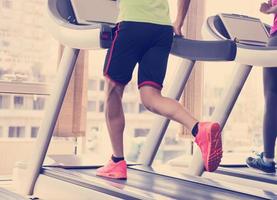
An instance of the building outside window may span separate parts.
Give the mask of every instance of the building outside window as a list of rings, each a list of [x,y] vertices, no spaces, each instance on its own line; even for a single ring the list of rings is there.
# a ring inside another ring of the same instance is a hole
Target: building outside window
[[[25,136],[25,127],[21,126],[10,126],[9,128],[9,132],[8,137],[11,138],[24,138]]]
[[[33,92],[32,84],[38,82],[48,84],[52,84],[56,74],[59,55],[59,45],[45,28],[45,17],[47,16],[44,11],[47,0],[24,1],[18,0],[0,0],[0,84],[6,85],[7,80],[11,86],[14,80],[15,87],[12,91],[16,90],[21,94],[20,87],[15,86],[27,82],[26,86],[30,86],[30,91]],[[43,96],[37,95],[37,97],[33,95],[10,94],[0,93],[0,123],[1,121],[0,135],[1,139],[5,137],[9,138],[9,141],[2,140],[1,143],[3,150],[0,155],[1,158],[8,157],[8,162],[2,159],[4,165],[0,165],[0,175],[5,174],[10,174],[14,165],[18,158],[22,158],[27,154],[31,153],[31,149],[24,147],[31,137],[36,137],[38,130],[36,126],[43,120],[43,110],[48,97],[42,98]],[[68,145],[68,152],[71,152],[71,146]],[[59,150],[64,147],[56,146]],[[20,137],[20,142],[16,139]],[[14,147],[19,148],[14,151]],[[16,154],[11,153],[16,150]],[[18,78],[15,81],[14,77]]]
[[[150,130],[150,129],[136,128],[134,131],[134,137],[146,137],[148,134]]]
[[[88,103],[88,107],[87,108],[88,112],[96,112],[97,108],[96,110],[96,101],[92,100],[89,100]]]
[[[0,127],[0,137],[2,138],[4,134],[3,133],[3,127]]]
[[[10,0],[3,0],[2,3],[2,7],[7,9],[11,9],[12,7],[12,1]]]
[[[105,107],[104,101],[99,101],[99,112],[104,112],[104,105]]]
[[[95,79],[89,79],[88,82],[88,90],[91,91],[97,91],[97,80]]]
[[[144,105],[140,103],[139,106],[139,113],[143,113],[148,111],[147,110]]]
[[[14,96],[14,108],[17,109],[23,109],[24,107],[24,97],[22,96]]]
[[[8,109],[10,106],[10,96],[4,95],[0,95],[0,109]]]
[[[2,44],[4,47],[8,47],[10,44],[10,42],[4,40],[3,39]]]
[[[45,106],[45,98],[41,97],[36,97],[35,99],[34,97],[33,104],[33,110],[43,110]]]
[[[99,87],[100,91],[104,91],[105,87],[105,81],[104,80],[100,80],[100,89]]]
[[[39,127],[31,127],[31,138],[36,138],[38,135]]]
[[[123,102],[123,109],[125,113],[135,113],[136,107],[136,106],[135,102]]]

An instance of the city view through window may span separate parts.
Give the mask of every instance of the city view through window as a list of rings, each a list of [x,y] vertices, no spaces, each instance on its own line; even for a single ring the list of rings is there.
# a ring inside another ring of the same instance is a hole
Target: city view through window
[[[51,36],[47,30],[45,7],[46,0],[31,0],[27,1],[5,0],[0,0],[0,89],[5,87],[5,91],[0,91],[0,154],[1,160],[0,175],[11,174],[15,161],[23,160],[27,158],[37,137],[40,124],[43,119],[43,114],[48,102],[49,92],[52,86],[52,81],[55,77],[60,49],[60,45]],[[105,161],[111,154],[111,149],[104,117],[105,102],[104,90],[105,84],[102,72],[106,50],[88,52],[87,109],[87,117],[85,137],[76,138],[68,137],[54,137],[49,150],[49,154],[77,154]],[[227,159],[232,159],[238,154],[242,154],[241,159],[243,159],[254,151],[260,151],[262,147],[262,123],[263,115],[262,68],[255,68],[248,80],[224,130],[224,152]],[[136,162],[142,147],[156,117],[157,116],[147,111],[140,101],[137,88],[136,75],[127,87],[123,102],[123,107],[126,114],[125,142],[126,148],[126,158],[132,162]],[[209,119],[216,107],[220,102],[231,80],[232,74],[236,68],[235,63],[204,63],[204,70],[203,98],[202,119]],[[187,166],[190,160],[192,148],[192,138],[184,137],[180,134],[182,127],[173,121],[169,127],[155,162],[157,164],[168,164],[172,165],[179,164]],[[259,0],[234,0],[229,2],[214,0],[214,3],[206,2],[205,17],[223,12],[243,14],[261,18],[264,22],[271,24],[272,18],[259,13]],[[169,62],[168,72],[165,80],[163,93],[167,94],[177,69],[173,66],[178,66],[181,60],[171,55]],[[42,88],[46,91],[35,94],[25,94],[21,89],[24,85],[25,91]],[[170,1],[172,20],[176,13],[175,1]]]

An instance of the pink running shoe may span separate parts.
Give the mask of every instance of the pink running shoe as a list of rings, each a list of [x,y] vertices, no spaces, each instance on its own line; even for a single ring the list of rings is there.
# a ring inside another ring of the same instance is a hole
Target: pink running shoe
[[[104,166],[97,169],[96,175],[99,176],[116,179],[125,180],[127,179],[127,165],[125,160],[120,161],[116,163],[111,160],[110,160],[107,165]]]
[[[221,161],[223,151],[222,150],[222,142],[220,129],[221,129],[219,124],[217,123],[205,122],[200,122],[198,125],[198,133],[196,136],[195,141],[200,148],[202,153],[202,157],[204,162],[205,169],[210,172],[211,172],[215,171],[218,167]]]

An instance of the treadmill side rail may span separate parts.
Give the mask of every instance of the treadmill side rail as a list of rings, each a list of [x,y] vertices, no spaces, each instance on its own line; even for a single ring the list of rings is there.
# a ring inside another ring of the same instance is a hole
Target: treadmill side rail
[[[236,55],[237,47],[235,42],[230,40],[220,41],[203,41],[191,40],[180,37],[174,37],[173,43],[172,45],[171,54],[187,59],[198,61],[232,61],[235,59]]]

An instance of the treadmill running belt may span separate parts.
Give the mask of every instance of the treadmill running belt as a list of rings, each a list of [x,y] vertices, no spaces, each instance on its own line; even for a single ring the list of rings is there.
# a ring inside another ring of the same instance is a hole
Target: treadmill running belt
[[[150,199],[160,199],[160,197],[155,197],[155,194],[160,196],[166,199],[170,198],[173,199],[192,199],[196,200],[217,199],[253,199],[264,199],[258,197],[237,192],[201,184],[179,179],[151,173],[143,172],[138,170],[128,169],[128,181],[106,179],[95,176],[95,169],[83,169],[69,170],[53,168],[54,169],[46,168],[43,173],[45,175],[51,176],[55,175],[55,178],[61,179],[65,181],[69,181],[73,183],[72,177],[76,176],[74,177],[79,184],[82,178],[87,181],[90,180],[91,184],[95,184],[99,180],[98,188],[102,186],[104,182],[111,187],[114,187],[115,191],[110,195],[115,195],[115,193],[119,193],[134,190],[135,192],[139,192],[147,194],[154,194],[149,196]],[[101,190],[101,192],[108,192],[106,191]],[[71,178],[65,177],[67,176],[71,176]]]
[[[0,199],[3,200],[28,200],[28,199],[21,196],[17,194],[3,188],[0,188]]]
[[[237,177],[244,178],[248,179],[253,180],[264,182],[277,185],[277,175],[269,175],[253,171],[247,167],[240,167],[234,168],[220,167],[215,173]],[[277,189],[277,186],[276,187]]]

